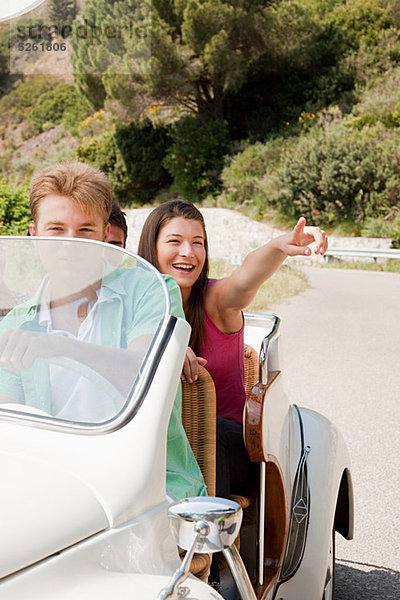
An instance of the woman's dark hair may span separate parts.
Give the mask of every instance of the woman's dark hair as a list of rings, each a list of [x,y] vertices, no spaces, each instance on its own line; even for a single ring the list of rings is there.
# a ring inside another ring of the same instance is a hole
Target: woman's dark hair
[[[138,254],[159,269],[156,246],[158,236],[161,230],[171,219],[179,217],[200,222],[204,235],[205,261],[202,270],[191,291],[185,313],[186,318],[192,328],[191,338],[189,344],[195,353],[199,355],[204,335],[204,316],[203,297],[204,289],[207,283],[209,266],[208,259],[208,246],[205,225],[203,217],[199,210],[190,202],[177,199],[168,201],[155,208],[149,215],[144,224],[141,234],[138,247]]]

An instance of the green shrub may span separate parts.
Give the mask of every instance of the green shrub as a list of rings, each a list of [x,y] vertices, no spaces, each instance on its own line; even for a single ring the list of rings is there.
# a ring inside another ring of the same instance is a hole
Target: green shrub
[[[117,148],[115,138],[115,132],[107,133],[102,136],[84,141],[76,148],[76,155],[79,160],[92,164],[109,175],[110,177],[114,170],[117,159]]]
[[[0,99],[0,117],[10,123],[18,123],[26,119],[38,102],[39,98],[46,93],[52,90],[59,84],[59,80],[55,78],[46,76],[33,76],[17,82],[15,87],[6,95]]]
[[[323,128],[314,127],[301,135],[288,138],[277,138],[264,144],[258,143],[247,148],[233,158],[222,174],[224,187],[219,199],[221,203],[231,207],[245,208],[247,214],[255,218],[270,216],[290,222],[303,215],[311,222],[326,227],[340,227],[360,232],[366,219],[378,219],[371,222],[371,226],[400,208],[400,148],[397,130],[387,131],[381,123],[375,127],[370,126],[356,131],[341,124],[334,123]]]
[[[8,183],[2,178],[0,178],[0,231],[2,235],[22,235],[26,234],[29,224],[31,220],[30,215],[28,185],[22,185],[16,186],[12,183]]]
[[[294,151],[284,153],[282,157],[282,166],[280,170],[280,178],[282,182],[282,192],[279,209],[295,217],[303,215],[315,223],[325,226],[333,225],[343,220],[361,222],[367,217],[388,212],[392,201],[389,194],[397,194],[394,179],[399,177],[399,162],[391,144],[353,134],[341,125],[300,138]]]
[[[117,167],[122,168],[122,175],[121,179],[130,194],[139,202],[145,202],[153,197],[155,193],[171,182],[171,178],[163,164],[163,160],[166,154],[168,145],[168,128],[161,125],[154,125],[149,120],[133,121],[129,126],[117,128],[115,138],[122,161],[117,161]],[[123,176],[126,171],[126,180]]]
[[[355,117],[345,123],[346,126],[360,131],[367,126],[372,126],[376,124],[379,120],[378,115],[374,114],[364,114]]]
[[[90,113],[90,106],[86,99],[81,96],[74,85],[63,83],[59,83],[56,87],[42,94],[37,103],[29,115],[29,119],[34,126],[37,133],[41,132],[54,126],[64,121],[66,127],[76,133],[79,123]]]
[[[369,237],[378,237],[391,238],[396,242],[394,247],[398,247],[397,242],[400,242],[400,214],[398,211],[396,214],[387,216],[383,218],[381,217],[370,217],[365,222],[361,234]]]
[[[357,105],[353,108],[352,115],[345,122],[346,126],[360,131],[365,127],[370,127],[381,123],[385,128],[390,129],[396,128],[400,126],[400,68],[398,67],[388,69],[383,75],[375,79],[364,91]]]
[[[79,93],[75,89],[74,100],[64,111],[62,117],[62,121],[66,129],[74,136],[78,136],[79,130],[79,124],[92,112],[92,108],[86,98]]]
[[[76,149],[76,155],[79,160],[97,166],[98,152],[99,154],[100,147],[105,145],[105,141],[104,137],[103,140],[94,138],[87,141],[83,141]]]
[[[232,158],[228,165],[222,171],[223,190],[219,202],[229,207],[246,207],[246,213],[255,218],[262,218],[268,209],[274,206],[280,192],[280,183],[275,174],[278,166],[282,147],[285,142],[283,138],[276,138],[264,144],[259,142],[249,146]]]
[[[354,47],[358,47],[362,43],[371,45],[379,42],[379,35],[381,31],[391,26],[393,21],[385,7],[375,0],[349,0],[337,6],[330,17],[331,21],[344,32],[348,35],[348,40]]]
[[[165,155],[168,141],[167,128],[160,126],[153,126],[149,120],[135,121],[127,126],[117,127],[115,131],[94,139],[81,143],[77,150],[78,158],[95,165],[108,174],[116,194],[122,204],[132,201],[144,203],[151,199],[160,189],[171,182],[171,178],[163,166],[162,161]]]
[[[195,199],[215,189],[220,183],[220,176],[223,166],[224,156],[228,147],[228,130],[225,122],[216,120],[204,124],[194,117],[188,117],[172,125],[171,134],[171,143],[163,163],[169,173],[173,176],[175,185],[179,188],[183,196],[189,199]]]

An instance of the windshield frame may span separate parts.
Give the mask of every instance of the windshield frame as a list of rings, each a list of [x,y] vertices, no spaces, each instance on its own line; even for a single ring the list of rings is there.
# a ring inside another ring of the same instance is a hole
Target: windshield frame
[[[58,419],[49,415],[42,415],[5,408],[0,403],[0,422],[8,421],[17,424],[74,434],[85,435],[101,435],[113,432],[123,427],[133,419],[142,405],[155,373],[156,367],[170,338],[176,322],[176,317],[171,316],[171,305],[169,291],[162,274],[148,261],[127,249],[116,246],[112,246],[115,252],[120,252],[145,265],[147,269],[155,275],[163,291],[165,303],[165,314],[152,341],[149,349],[146,353],[139,378],[134,382],[122,410],[109,420],[99,423],[79,423]],[[31,238],[32,243],[37,240],[50,240],[61,239],[67,242],[96,244],[110,249],[110,244],[96,240],[81,238],[46,236],[0,236],[0,240],[5,239],[17,239],[26,241]]]

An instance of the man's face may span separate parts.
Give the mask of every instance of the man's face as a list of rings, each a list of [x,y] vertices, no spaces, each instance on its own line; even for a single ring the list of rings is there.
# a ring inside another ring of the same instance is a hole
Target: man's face
[[[84,245],[75,243],[71,241],[66,241],[57,245],[47,242],[42,243],[39,248],[40,258],[51,279],[53,288],[60,295],[78,292],[86,288],[102,276],[101,260],[103,253],[97,245]],[[100,213],[93,211],[89,213],[84,212],[73,198],[55,194],[50,194],[42,199],[38,207],[36,222],[30,225],[30,232],[32,236],[47,236],[59,238],[64,238],[68,237],[104,241],[108,230]]]
[[[108,234],[106,234],[105,241],[109,243],[117,246],[123,248],[127,247],[126,246],[125,238],[123,230],[118,226],[113,224],[109,224]]]
[[[64,237],[83,238],[104,241],[108,234],[109,224],[105,228],[102,216],[98,212],[85,213],[75,200],[69,197],[55,194],[50,194],[42,199],[39,205],[36,223],[30,225],[30,232],[32,236],[47,236]]]

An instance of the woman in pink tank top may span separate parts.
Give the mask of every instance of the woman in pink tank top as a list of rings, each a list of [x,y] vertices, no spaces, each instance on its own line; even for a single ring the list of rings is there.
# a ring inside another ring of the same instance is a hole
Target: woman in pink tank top
[[[315,254],[323,254],[327,247],[327,235],[317,227],[306,227],[304,218],[300,218],[293,231],[273,239],[247,256],[241,266],[234,271],[229,278],[218,280],[208,280],[208,245],[204,221],[200,212],[192,203],[180,200],[171,200],[159,206],[152,211],[145,222],[139,243],[138,254],[148,260],[163,273],[172,275],[180,287],[185,315],[192,328],[191,337],[181,377],[191,382],[197,380],[198,364],[206,365],[215,382],[217,397],[217,466],[216,485],[217,495],[227,497],[230,493],[245,494],[254,479],[254,464],[250,462],[243,443],[242,426],[242,416],[245,399],[244,380],[244,369],[243,310],[253,299],[262,283],[272,275],[287,256],[311,255],[310,243],[316,242]]]

